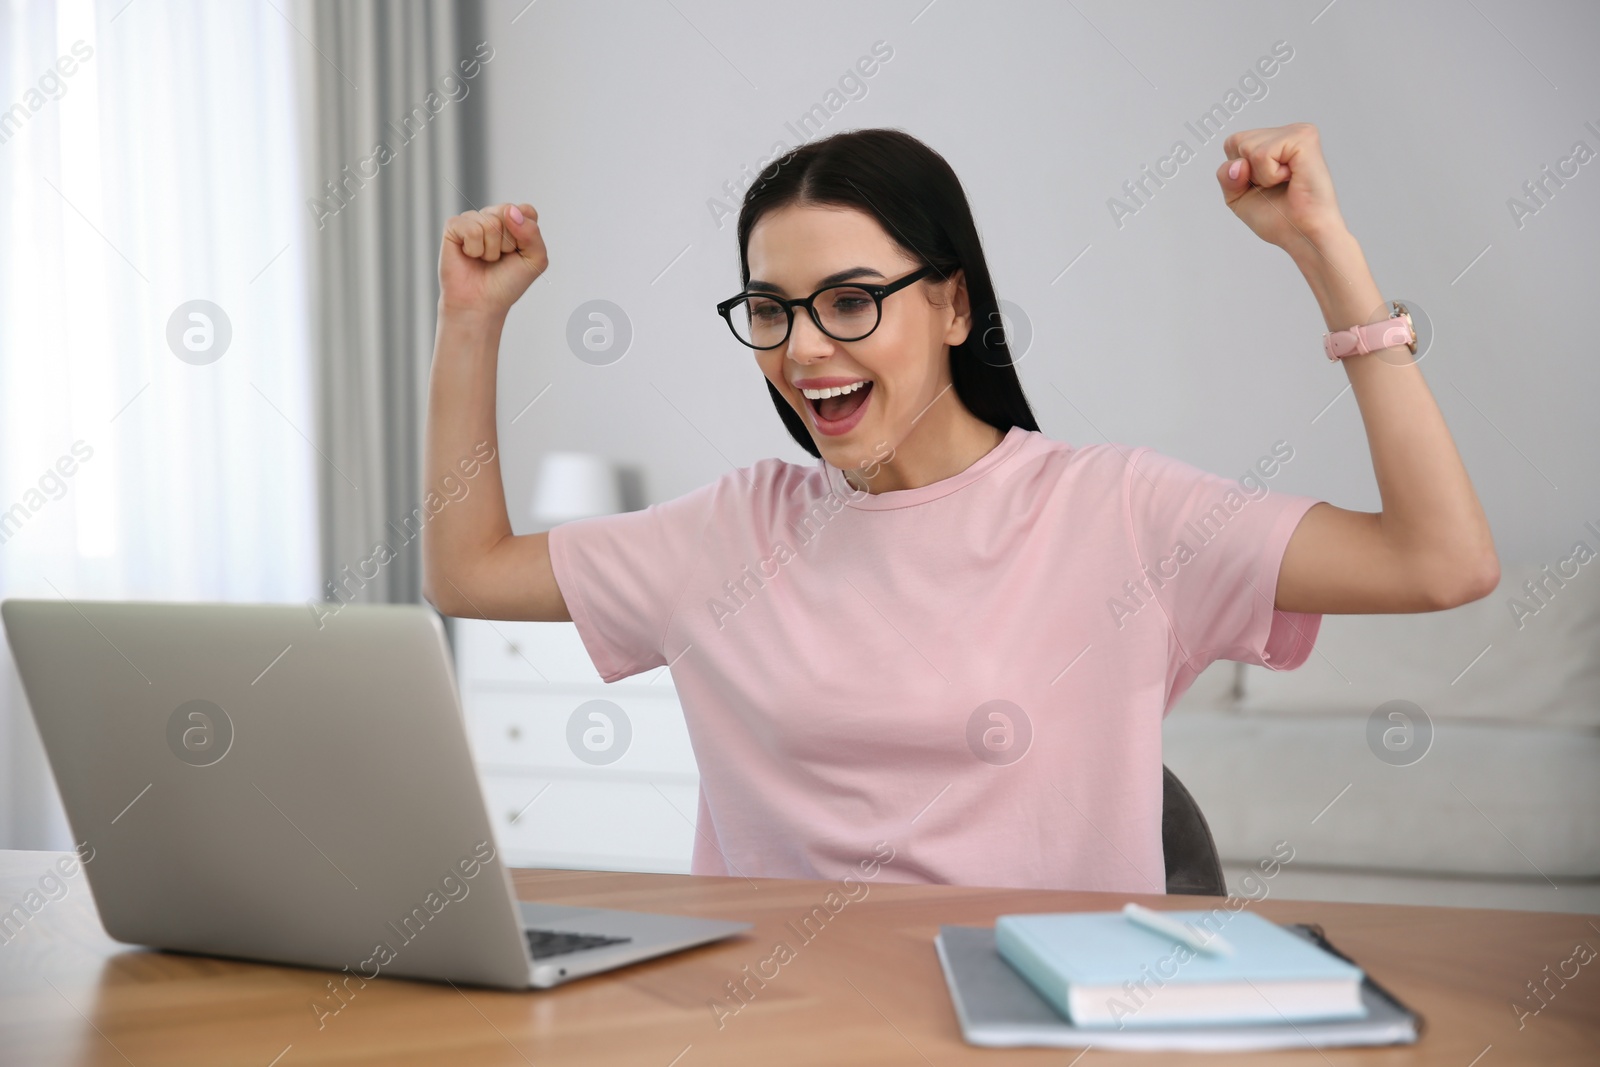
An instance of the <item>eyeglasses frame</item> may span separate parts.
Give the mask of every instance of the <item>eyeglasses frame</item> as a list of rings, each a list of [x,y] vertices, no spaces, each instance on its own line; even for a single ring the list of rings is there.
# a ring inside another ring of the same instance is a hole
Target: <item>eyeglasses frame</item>
[[[860,282],[841,282],[821,288],[806,298],[785,299],[766,292],[742,292],[717,304],[717,310],[727,323],[730,330],[741,343],[757,351],[770,351],[786,344],[792,335],[795,307],[804,307],[818,330],[827,337],[845,343],[863,340],[881,325],[883,299],[935,272],[936,268],[929,264],[893,282],[882,284],[871,284]],[[862,290],[874,298],[877,313],[875,325],[865,334],[852,338],[839,338],[829,332],[822,324],[813,302],[817,297],[830,290],[838,288],[852,288]],[[754,296],[760,296],[773,301],[784,308],[787,319],[787,327],[782,340],[770,346],[758,346],[740,336],[732,321],[731,313],[738,304]]]

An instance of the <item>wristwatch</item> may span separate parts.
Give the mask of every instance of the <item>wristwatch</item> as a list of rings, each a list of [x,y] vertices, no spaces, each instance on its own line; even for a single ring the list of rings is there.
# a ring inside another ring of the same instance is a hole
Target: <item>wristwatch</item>
[[[1416,351],[1416,334],[1410,313],[1400,302],[1391,302],[1393,317],[1378,323],[1357,326],[1349,329],[1325,333],[1324,338],[1325,352],[1330,360],[1337,360],[1351,355],[1362,354],[1404,344],[1414,355]]]

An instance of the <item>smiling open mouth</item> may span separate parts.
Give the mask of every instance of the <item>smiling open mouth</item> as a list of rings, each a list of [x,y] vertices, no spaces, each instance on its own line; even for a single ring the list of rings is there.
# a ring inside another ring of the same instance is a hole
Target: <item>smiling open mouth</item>
[[[865,402],[873,386],[872,381],[864,381],[839,389],[824,390],[830,395],[819,398],[806,398],[816,416],[821,420],[828,422],[839,422],[847,419],[858,411]]]

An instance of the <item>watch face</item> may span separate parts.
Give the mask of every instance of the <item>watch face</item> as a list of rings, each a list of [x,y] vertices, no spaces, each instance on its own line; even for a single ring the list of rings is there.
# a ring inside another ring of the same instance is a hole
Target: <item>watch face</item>
[[[1394,306],[1396,317],[1404,319],[1411,339],[1406,344],[1413,355],[1416,351],[1417,335],[1412,317],[1404,305],[1397,302]]]

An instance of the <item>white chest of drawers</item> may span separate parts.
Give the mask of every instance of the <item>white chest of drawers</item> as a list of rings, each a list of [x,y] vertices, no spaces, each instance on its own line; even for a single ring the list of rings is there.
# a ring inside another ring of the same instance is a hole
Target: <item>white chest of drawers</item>
[[[457,673],[470,740],[500,849],[513,866],[688,873],[697,807],[698,772],[672,679],[665,667],[610,685],[601,682],[572,623],[515,622],[457,619],[453,622]]]

